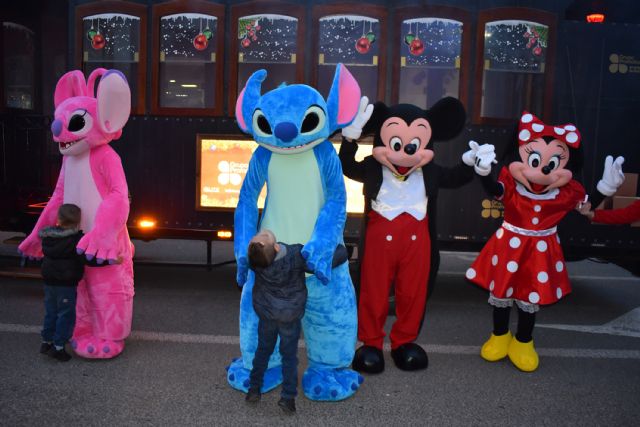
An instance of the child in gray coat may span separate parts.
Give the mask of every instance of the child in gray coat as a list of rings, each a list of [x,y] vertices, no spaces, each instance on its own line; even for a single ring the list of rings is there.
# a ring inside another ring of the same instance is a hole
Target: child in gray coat
[[[264,374],[279,335],[280,337],[280,352],[282,359],[283,380],[281,398],[278,404],[284,412],[292,414],[296,411],[294,399],[297,393],[297,347],[307,296],[305,273],[312,273],[308,268],[301,252],[303,245],[299,244],[290,245],[278,242],[273,232],[265,229],[256,234],[249,243],[248,256],[250,266],[255,272],[255,281],[252,295],[254,308],[259,318],[258,333],[258,347],[255,354],[251,373],[249,390],[246,398],[247,402],[254,403],[260,400]],[[334,254],[333,263],[334,267],[347,261],[348,255],[345,245],[338,245]]]

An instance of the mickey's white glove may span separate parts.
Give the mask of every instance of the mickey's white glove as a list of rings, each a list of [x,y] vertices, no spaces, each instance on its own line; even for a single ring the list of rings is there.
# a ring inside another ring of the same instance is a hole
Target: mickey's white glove
[[[342,129],[342,136],[349,139],[354,140],[358,140],[360,137],[364,126],[368,121],[372,114],[374,108],[372,104],[368,104],[369,100],[365,95],[361,99],[358,112],[355,118],[350,125]]]
[[[603,175],[597,186],[597,190],[602,194],[606,196],[612,196],[622,184],[625,178],[622,168],[622,164],[624,163],[624,157],[620,156],[614,160],[612,156],[606,156]]]
[[[484,144],[480,146],[477,142],[470,140],[469,145],[470,149],[462,155],[462,162],[469,166],[473,166],[475,171],[478,175],[485,176],[489,175],[491,171],[491,165],[497,163],[495,151],[495,147],[491,144]]]

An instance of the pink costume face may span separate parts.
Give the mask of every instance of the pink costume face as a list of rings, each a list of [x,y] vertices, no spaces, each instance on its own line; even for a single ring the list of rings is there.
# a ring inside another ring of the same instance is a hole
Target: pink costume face
[[[397,175],[407,176],[417,169],[429,163],[434,158],[434,152],[426,147],[430,140],[432,135],[432,130],[430,124],[426,119],[422,118],[415,119],[412,123],[407,124],[404,119],[397,117],[389,117],[382,125],[380,132],[380,136],[384,145],[373,148],[372,152],[375,159],[380,163],[384,165]]]
[[[516,180],[524,185],[530,191],[534,193],[542,193],[552,189],[562,187],[572,180],[572,172],[565,168],[569,160],[570,153],[566,143],[557,139],[553,140],[547,144],[542,138],[536,138],[526,144],[519,147],[519,152],[522,162],[512,162],[509,166],[509,171]]]
[[[120,137],[122,129],[129,117],[131,101],[130,89],[123,74],[115,70],[96,69],[89,77],[88,83],[85,83],[83,74],[79,71],[73,71],[66,74],[60,79],[56,87],[54,102],[56,107],[54,120],[51,126],[54,141],[58,143],[61,154],[68,156],[76,156],[98,146],[109,142]],[[100,76],[100,82],[97,89],[97,96],[93,97],[95,83]]]

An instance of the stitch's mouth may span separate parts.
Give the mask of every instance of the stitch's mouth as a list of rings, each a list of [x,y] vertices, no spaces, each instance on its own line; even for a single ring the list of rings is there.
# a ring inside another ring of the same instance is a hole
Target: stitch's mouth
[[[325,140],[325,138],[319,138],[317,139],[303,144],[292,146],[285,147],[283,146],[278,146],[266,143],[259,142],[257,143],[270,151],[275,153],[282,154],[291,154],[303,152],[311,149]]]
[[[59,144],[60,149],[64,149],[65,150],[71,147],[77,143],[83,140],[83,138],[80,138],[80,139],[69,141],[60,141]]]

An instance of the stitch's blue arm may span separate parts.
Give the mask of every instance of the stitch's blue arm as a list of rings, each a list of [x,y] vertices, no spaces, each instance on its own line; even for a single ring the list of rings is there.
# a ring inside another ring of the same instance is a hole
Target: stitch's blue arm
[[[314,148],[323,183],[325,202],[316,221],[312,237],[304,246],[302,253],[310,270],[314,271],[318,279],[325,285],[329,283],[331,279],[332,262],[336,246],[343,242],[343,232],[346,219],[346,193],[341,164],[333,145],[326,140]]]
[[[247,279],[248,270],[247,249],[250,240],[257,233],[259,211],[257,205],[259,195],[267,179],[268,167],[271,155],[271,152],[262,147],[258,147],[251,158],[246,176],[241,187],[238,204],[234,216],[234,251],[237,264],[237,282],[239,286],[243,286]]]

